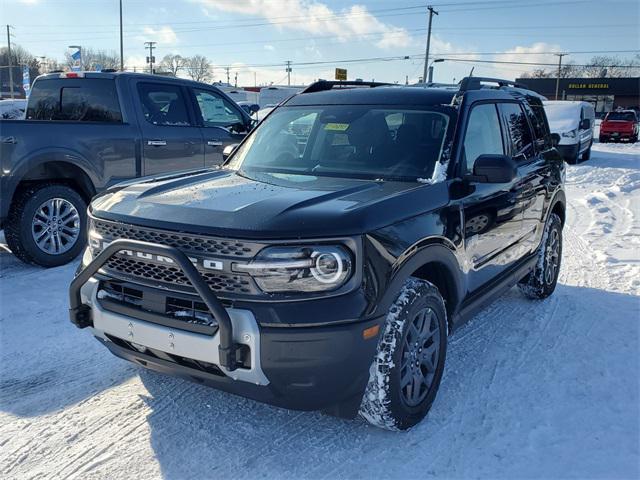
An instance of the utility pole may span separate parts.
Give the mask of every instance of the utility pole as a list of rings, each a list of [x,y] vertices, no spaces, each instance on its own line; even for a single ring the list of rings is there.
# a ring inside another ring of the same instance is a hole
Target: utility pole
[[[12,60],[11,43],[11,34],[10,30],[12,27],[8,24],[6,25],[7,37],[8,61],[9,78],[10,90],[10,95],[11,99],[14,99],[14,91],[13,68]]]
[[[288,87],[289,86],[291,85],[290,78],[291,72],[292,70],[291,65],[291,61],[286,61],[287,82]]]
[[[123,46],[123,21],[122,4],[122,0],[119,0],[119,20],[120,48],[120,70],[124,72],[124,67]]]
[[[237,80],[238,76],[238,74],[239,73],[235,72],[234,85],[237,89],[238,84]]]
[[[558,100],[559,90],[559,86],[561,71],[562,61],[562,57],[567,55],[569,54],[564,53],[561,53],[557,54],[553,54],[559,57],[558,69],[557,76],[556,85],[555,96],[555,100]]]
[[[225,67],[226,71],[227,85],[230,85],[230,67]]]
[[[432,6],[428,6],[429,15],[428,28],[427,40],[426,47],[424,67],[423,76],[423,81],[426,81],[428,77],[428,70],[430,47],[430,41],[432,25],[432,19],[434,14],[438,16],[438,12],[434,10]]]
[[[147,42],[145,42],[145,48],[149,48],[149,53],[148,62],[150,66],[150,73],[153,74],[154,72],[153,66],[154,62],[153,51],[157,42],[151,41]]]

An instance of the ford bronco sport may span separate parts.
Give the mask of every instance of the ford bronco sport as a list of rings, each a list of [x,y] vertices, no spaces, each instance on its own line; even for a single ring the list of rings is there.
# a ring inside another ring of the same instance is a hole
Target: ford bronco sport
[[[111,189],[94,199],[89,208],[88,246],[70,290],[70,317],[79,328],[86,328],[115,355],[154,370],[188,378],[230,392],[286,408],[322,411],[347,418],[359,414],[374,425],[390,429],[407,429],[421,420],[431,408],[443,374],[449,333],[492,298],[517,284],[528,298],[543,299],[555,290],[560,264],[565,213],[564,166],[550,135],[540,96],[505,80],[464,78],[458,91],[361,83],[320,81],[280,105],[236,148],[221,168],[130,182]]]

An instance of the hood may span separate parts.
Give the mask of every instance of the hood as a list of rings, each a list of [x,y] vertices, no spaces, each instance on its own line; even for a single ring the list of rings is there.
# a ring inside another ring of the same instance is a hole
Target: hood
[[[342,236],[365,233],[424,212],[426,204],[435,208],[447,202],[446,185],[442,183],[432,185],[410,182],[387,182],[314,176],[265,173],[247,175],[227,170],[210,170],[130,183],[106,192],[95,199],[90,206],[91,214],[96,217],[154,228],[242,238],[285,238]]]

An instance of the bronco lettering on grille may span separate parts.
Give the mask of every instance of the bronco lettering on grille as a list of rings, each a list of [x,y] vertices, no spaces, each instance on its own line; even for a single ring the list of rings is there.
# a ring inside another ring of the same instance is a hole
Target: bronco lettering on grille
[[[124,249],[118,252],[120,254],[141,259],[163,264],[173,264],[175,263],[173,259],[169,257],[140,251],[135,251],[128,249]],[[208,270],[223,270],[224,268],[223,262],[218,260],[189,257],[189,259],[195,266],[199,266]],[[97,250],[102,251],[112,242],[105,241],[95,238],[89,238],[89,246],[95,252]]]

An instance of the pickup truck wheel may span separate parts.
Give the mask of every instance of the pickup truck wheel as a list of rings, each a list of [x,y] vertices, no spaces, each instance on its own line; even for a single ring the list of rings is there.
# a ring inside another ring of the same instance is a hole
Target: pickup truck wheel
[[[66,185],[42,184],[24,189],[18,193],[11,206],[5,234],[9,248],[22,261],[48,267],[54,267],[68,263],[80,253],[86,242],[86,203],[76,191]]]
[[[518,286],[523,293],[528,297],[534,299],[543,299],[551,295],[555,289],[557,282],[561,265],[562,249],[562,223],[560,218],[557,214],[552,213],[547,222],[538,254],[538,260],[533,271],[520,281]]]
[[[371,424],[389,430],[405,430],[419,423],[427,414],[435,398],[442,377],[445,361],[447,341],[447,322],[444,301],[437,288],[431,283],[410,277],[404,285],[393,305],[389,309],[379,341],[376,355],[370,369],[370,378],[361,403],[359,414]]]

